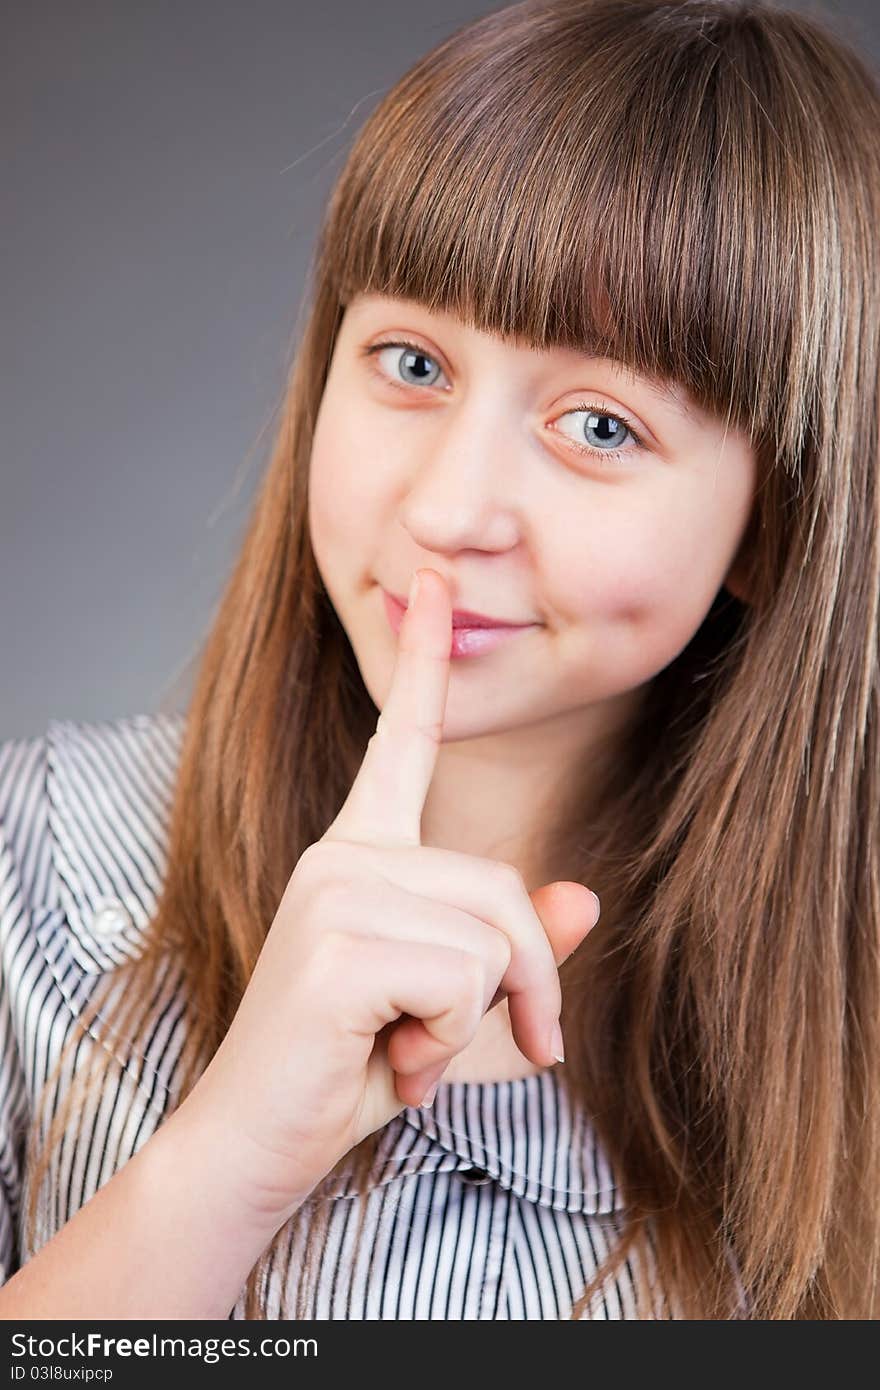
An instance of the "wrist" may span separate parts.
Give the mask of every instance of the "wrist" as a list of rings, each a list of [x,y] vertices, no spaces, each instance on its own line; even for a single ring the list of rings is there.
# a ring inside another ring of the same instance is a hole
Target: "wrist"
[[[274,1223],[269,1212],[260,1211],[242,1196],[228,1139],[224,1145],[203,1113],[184,1101],[164,1122],[149,1141],[149,1160],[153,1179],[165,1191],[179,1192],[184,1200],[192,1203],[196,1192],[201,1222],[223,1246],[242,1273],[242,1283],[282,1223]]]
[[[234,1124],[214,1115],[196,1088],[168,1118],[153,1138],[162,1141],[156,1160],[185,1191],[198,1190],[200,1206],[211,1213],[233,1247],[252,1255],[251,1267],[281,1227],[306,1199],[312,1187],[299,1194],[259,1189],[254,1183],[255,1155],[247,1153],[247,1140],[238,1137]]]

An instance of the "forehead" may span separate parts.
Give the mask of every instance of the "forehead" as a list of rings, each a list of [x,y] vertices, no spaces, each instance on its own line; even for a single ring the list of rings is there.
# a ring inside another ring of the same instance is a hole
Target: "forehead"
[[[645,392],[660,405],[682,416],[700,414],[697,404],[683,386],[675,382],[638,372],[616,358],[596,357],[566,345],[539,347],[520,339],[486,333],[447,311],[429,308],[419,301],[372,292],[362,292],[353,296],[346,309],[346,320],[357,329],[387,321],[390,327],[403,313],[415,328],[422,323],[425,331],[454,332],[461,337],[470,337],[502,344],[510,351],[517,352],[553,366],[565,367],[576,366],[605,369],[623,381]]]

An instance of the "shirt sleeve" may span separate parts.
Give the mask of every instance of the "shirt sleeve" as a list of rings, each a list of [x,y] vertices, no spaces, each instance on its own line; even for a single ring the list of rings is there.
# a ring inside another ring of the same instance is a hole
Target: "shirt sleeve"
[[[5,1283],[20,1266],[18,1230],[23,1187],[24,1146],[29,1122],[26,1081],[15,1023],[22,1001],[15,998],[13,981],[21,976],[14,967],[30,917],[32,899],[28,885],[44,859],[45,843],[40,827],[45,821],[45,738],[0,741],[0,1284]]]

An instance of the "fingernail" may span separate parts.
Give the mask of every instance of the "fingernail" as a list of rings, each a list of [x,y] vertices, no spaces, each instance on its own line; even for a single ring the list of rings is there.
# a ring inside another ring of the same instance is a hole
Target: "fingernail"
[[[411,581],[408,599],[408,607],[412,607],[416,600],[419,587],[419,578],[418,571],[413,573]]]
[[[551,1036],[550,1049],[552,1054],[556,1061],[560,1062],[564,1062],[564,1048],[563,1037],[560,1023],[557,1021],[552,1031]]]
[[[594,927],[599,918],[601,911],[601,905],[600,900],[596,893],[592,890],[589,890],[591,893],[594,899],[596,907],[596,916],[593,924]]]
[[[425,1094],[420,1105],[421,1108],[430,1108],[433,1104],[439,1085],[439,1079],[432,1084],[432,1085]]]

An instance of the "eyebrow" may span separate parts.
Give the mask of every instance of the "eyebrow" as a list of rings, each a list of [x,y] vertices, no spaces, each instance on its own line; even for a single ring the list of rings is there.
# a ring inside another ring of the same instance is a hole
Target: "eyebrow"
[[[644,391],[652,397],[658,404],[668,406],[675,414],[684,419],[693,414],[696,404],[684,388],[677,388],[673,385],[666,385],[661,378],[645,375],[635,371],[617,359],[596,357],[588,354],[579,354],[579,359],[587,367],[603,367],[609,364],[615,372],[619,374],[626,385]]]
[[[686,392],[682,394],[674,388],[666,386],[656,379],[636,375],[627,377],[633,384],[645,390],[661,404],[667,405],[678,415],[683,418],[693,413],[694,406]]]

